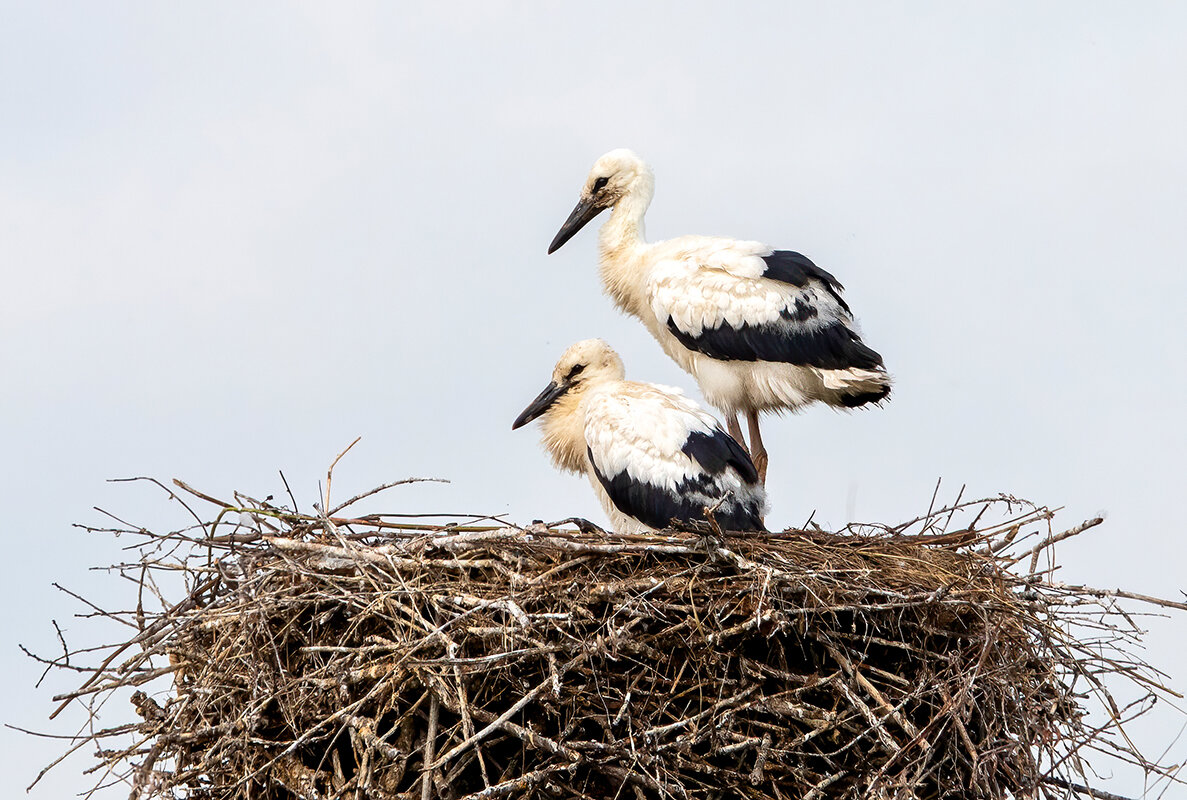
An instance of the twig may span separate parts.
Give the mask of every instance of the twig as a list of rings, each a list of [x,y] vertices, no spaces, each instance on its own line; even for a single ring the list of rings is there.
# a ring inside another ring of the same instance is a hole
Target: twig
[[[340,459],[344,456],[361,440],[361,436],[355,438],[350,444],[335,457],[327,470],[325,493],[323,499],[322,508],[326,509],[330,509],[330,498],[332,478],[333,471]],[[327,511],[325,515],[329,516],[332,512]]]
[[[480,791],[466,795],[459,800],[487,800],[530,789],[538,785],[550,776],[571,769],[570,765],[553,765],[535,770],[488,787]]]
[[[344,509],[361,500],[379,493],[393,487],[422,482],[431,482],[448,484],[450,480],[439,478],[425,478],[413,477],[386,483],[370,490],[356,495],[341,503],[328,511],[327,516],[332,517]],[[329,476],[327,476],[327,493],[329,485]]]
[[[1012,559],[1011,564],[1023,560],[1029,556],[1031,560],[1029,571],[1033,573],[1037,566],[1037,562],[1042,552],[1056,543],[1084,532],[1103,523],[1104,517],[1096,517],[1085,521],[1059,534],[1048,536],[1028,551]]]
[[[423,773],[421,793],[421,800],[430,800],[433,778],[433,774],[435,770],[434,755],[435,743],[439,718],[439,699],[436,693],[430,690],[431,695],[430,700],[429,725],[424,747],[425,748],[422,773]]]
[[[1132,798],[1074,783],[1055,776],[1046,776],[1042,778],[1042,782],[1054,786],[1066,789],[1101,800],[1133,800]]]
[[[816,800],[816,798],[821,797],[824,791],[843,777],[847,775],[847,771],[841,770],[828,776],[813,786],[804,796],[802,800]]]
[[[484,728],[468,738],[437,759],[432,765],[435,768],[440,767],[473,746],[482,741],[495,730],[501,729],[506,722],[550,687],[552,680],[551,675],[522,697],[501,715],[492,721]],[[586,659],[586,654],[581,654],[562,667],[560,671],[562,674]]]

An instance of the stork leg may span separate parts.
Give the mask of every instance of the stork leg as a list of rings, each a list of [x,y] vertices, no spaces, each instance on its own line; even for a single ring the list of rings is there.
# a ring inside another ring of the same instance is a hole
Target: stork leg
[[[765,482],[768,463],[768,456],[762,441],[759,429],[758,413],[754,411],[746,411],[749,433],[751,458],[757,470],[760,482],[765,486]]]
[[[736,413],[734,414],[729,414],[727,418],[727,431],[731,437],[749,451],[745,440],[743,436],[741,427]]]

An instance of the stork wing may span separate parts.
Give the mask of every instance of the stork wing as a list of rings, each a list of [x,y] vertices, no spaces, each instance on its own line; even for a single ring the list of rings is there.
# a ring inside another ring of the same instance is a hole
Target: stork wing
[[[752,462],[740,445],[719,428],[712,417],[676,391],[645,384],[629,384],[631,391],[601,394],[586,401],[585,434],[588,455],[595,475],[617,509],[653,528],[667,528],[674,520],[685,522],[704,519],[704,507],[719,505],[715,515],[721,527],[731,530],[759,530],[765,498]]]
[[[734,249],[687,248],[659,261],[648,275],[647,294],[654,314],[685,347],[716,359],[725,360],[781,362],[824,369],[881,369],[881,356],[861,342],[838,281],[801,254],[789,251],[747,252],[753,245],[739,242]]]

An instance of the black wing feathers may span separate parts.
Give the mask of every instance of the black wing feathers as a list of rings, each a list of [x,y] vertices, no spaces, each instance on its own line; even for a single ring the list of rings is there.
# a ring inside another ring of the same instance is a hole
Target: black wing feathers
[[[767,265],[762,277],[793,285],[802,289],[813,278],[819,280],[844,310],[850,314],[850,309],[840,294],[844,287],[832,274],[814,264],[809,258],[797,252],[777,250],[762,258]]]
[[[856,334],[840,323],[809,329],[793,329],[774,324],[753,326],[747,323],[738,328],[727,325],[703,330],[698,337],[685,333],[669,317],[668,328],[685,347],[719,360],[760,361],[778,362],[829,369],[845,369],[850,368],[879,369],[883,364],[881,356],[863,343]]]
[[[604,474],[598,467],[589,450],[590,462],[599,481],[616,507],[625,514],[655,529],[663,529],[680,522],[704,521],[704,507],[714,503],[705,501],[705,495],[714,496],[712,477],[704,475],[686,479],[677,486],[675,493],[634,479],[625,470],[611,477]],[[719,525],[725,530],[764,530],[760,514],[761,510],[753,497],[740,498],[734,497],[722,504],[714,514]],[[721,498],[718,493],[714,502]]]
[[[758,474],[750,457],[737,441],[720,429],[716,429],[709,433],[698,431],[691,432],[681,450],[701,466],[711,475],[719,475],[729,466],[733,466],[745,483],[754,484],[758,482]]]

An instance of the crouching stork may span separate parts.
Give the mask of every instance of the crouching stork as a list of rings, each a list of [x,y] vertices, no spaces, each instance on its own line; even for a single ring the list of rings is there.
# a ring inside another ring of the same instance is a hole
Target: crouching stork
[[[715,507],[714,517],[722,530],[762,530],[767,498],[754,465],[744,448],[719,427],[715,419],[675,388],[624,380],[623,363],[615,351],[599,338],[574,343],[561,357],[545,390],[513,421],[513,430],[541,417],[543,445],[558,468],[588,477],[615,530],[623,534],[666,528],[674,524],[705,520],[704,508]]]
[[[696,378],[706,400],[726,415],[729,431],[739,443],[743,441],[738,414],[746,415],[749,431],[749,451],[764,484],[768,458],[759,432],[759,413],[793,411],[815,402],[848,409],[881,402],[892,387],[881,356],[863,343],[839,281],[798,252],[776,250],[762,243],[717,237],[687,236],[649,244],[645,241],[643,219],[654,193],[653,171],[632,151],[619,149],[600,157],[588,174],[577,205],[547,250],[552,254],[601,211],[613,209],[599,234],[600,270],[604,288],[619,309],[640,319],[671,358]]]

